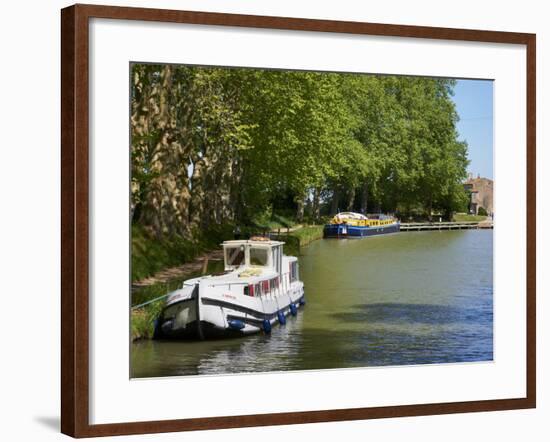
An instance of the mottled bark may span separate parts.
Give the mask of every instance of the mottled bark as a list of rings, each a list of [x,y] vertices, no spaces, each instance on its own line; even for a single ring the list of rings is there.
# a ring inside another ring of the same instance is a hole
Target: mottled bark
[[[361,213],[366,214],[368,209],[368,184],[369,183],[365,182],[362,187],[361,190]]]
[[[320,188],[316,187],[313,192],[312,207],[312,217],[315,222],[317,222],[320,218]]]
[[[207,167],[207,159],[203,156],[195,156],[193,163],[193,172],[191,178],[191,194],[189,214],[189,225],[191,229],[200,228],[202,222],[204,210],[205,192],[203,176],[204,172]]]
[[[174,101],[173,67],[168,65],[159,68],[147,65],[134,70],[134,99],[132,105],[132,212],[138,214],[140,223],[151,228],[158,237],[165,233],[184,235],[187,231],[187,215],[189,203],[189,186],[187,172],[189,144],[187,135],[190,111],[188,107],[180,106],[176,109]]]
[[[338,189],[333,190],[333,195],[331,201],[331,206],[330,211],[331,211],[330,215],[334,215],[339,211],[339,207],[340,193]]]
[[[346,209],[348,211],[353,211],[355,199],[356,191],[354,187],[353,187],[349,189],[348,196],[347,204]]]
[[[301,194],[295,198],[296,206],[297,204],[296,214],[296,218],[298,222],[303,222],[304,218],[305,204],[305,198],[306,197]]]

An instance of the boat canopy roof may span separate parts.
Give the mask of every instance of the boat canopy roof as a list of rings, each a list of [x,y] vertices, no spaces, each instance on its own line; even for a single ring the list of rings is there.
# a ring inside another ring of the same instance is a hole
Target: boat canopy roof
[[[253,237],[247,240],[232,240],[223,242],[225,270],[232,270],[243,267],[262,267],[271,268],[278,273],[282,271],[283,241],[274,241],[269,238],[261,237]]]
[[[233,247],[242,245],[245,246],[267,246],[271,247],[284,245],[285,243],[281,241],[276,241],[266,237],[252,237],[247,240],[232,240],[224,241],[221,245],[225,247],[228,246],[233,246]]]
[[[351,212],[340,212],[333,217],[335,218],[346,219],[363,220],[367,220],[368,218],[367,216],[359,213]]]

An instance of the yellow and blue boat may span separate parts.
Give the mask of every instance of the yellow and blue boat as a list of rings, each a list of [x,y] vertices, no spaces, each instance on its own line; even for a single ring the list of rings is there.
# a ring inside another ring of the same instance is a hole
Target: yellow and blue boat
[[[381,214],[367,216],[362,214],[351,212],[342,212],[335,215],[324,228],[324,238],[361,238],[369,236],[379,235],[400,232],[400,222],[395,217]]]

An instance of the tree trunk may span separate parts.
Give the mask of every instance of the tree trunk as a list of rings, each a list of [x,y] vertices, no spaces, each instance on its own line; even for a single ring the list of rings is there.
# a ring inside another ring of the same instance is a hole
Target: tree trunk
[[[355,199],[355,196],[356,192],[355,188],[351,188],[349,192],[348,199],[347,207],[347,211],[353,211]]]
[[[315,223],[319,220],[320,216],[320,190],[319,188],[315,188],[313,193],[312,212],[312,217]]]
[[[367,213],[368,205],[368,184],[369,183],[365,182],[362,187],[361,192],[361,213],[365,214]]]
[[[304,219],[305,199],[303,195],[298,195],[295,200],[297,205],[297,209],[296,216],[297,221],[301,223]]]
[[[191,195],[189,215],[189,222],[191,229],[195,229],[200,228],[203,220],[203,209],[205,192],[204,185],[203,175],[206,168],[205,161],[205,157],[200,158],[196,158],[193,164],[193,171],[191,179]]]
[[[245,215],[244,210],[244,193],[242,189],[244,188],[244,174],[243,172],[244,166],[241,161],[234,160],[234,164],[233,168],[234,170],[231,194],[232,206],[232,220],[238,224],[242,222]]]
[[[339,210],[339,199],[340,197],[339,190],[335,188],[333,192],[333,196],[331,202],[330,216],[337,214]]]

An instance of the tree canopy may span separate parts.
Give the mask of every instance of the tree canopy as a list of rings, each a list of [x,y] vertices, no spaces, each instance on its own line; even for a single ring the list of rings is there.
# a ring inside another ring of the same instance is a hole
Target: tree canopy
[[[131,145],[132,151],[131,214],[133,222],[148,226],[159,235],[172,232],[187,237],[197,230],[224,224],[250,224],[257,215],[277,212],[301,221],[305,218],[315,220],[340,210],[405,214],[422,212],[429,216],[435,211],[448,214],[466,204],[462,183],[468,162],[466,143],[459,141],[456,126],[458,118],[452,98],[454,81],[449,79],[233,68],[195,67],[175,65],[133,64],[131,68]]]

